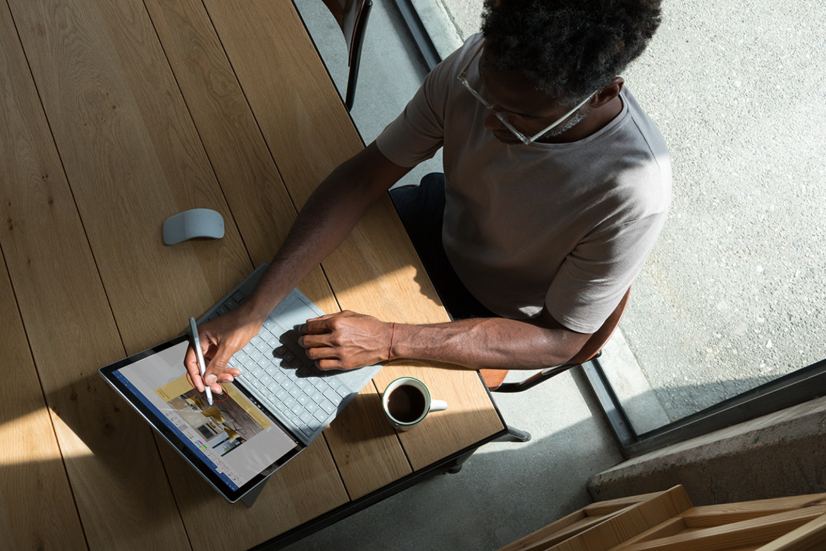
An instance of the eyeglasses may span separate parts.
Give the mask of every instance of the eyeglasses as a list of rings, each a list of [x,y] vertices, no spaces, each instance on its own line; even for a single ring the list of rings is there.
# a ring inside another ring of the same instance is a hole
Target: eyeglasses
[[[593,92],[564,115],[547,127],[532,136],[527,136],[516,128],[508,119],[509,115],[514,116],[518,115],[505,112],[484,98],[478,91],[473,88],[467,78],[467,74],[473,61],[477,58],[482,50],[482,46],[480,46],[467,62],[457,77],[458,81],[486,108],[494,113],[497,118],[518,140],[527,145],[532,143],[564,122],[591,99],[597,92]]]

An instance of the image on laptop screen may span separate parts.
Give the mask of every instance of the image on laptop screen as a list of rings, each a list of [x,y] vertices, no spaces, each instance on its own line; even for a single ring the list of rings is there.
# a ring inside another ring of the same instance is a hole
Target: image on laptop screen
[[[185,340],[113,371],[112,375],[120,382],[174,434],[233,491],[239,488],[297,447],[297,442],[231,383],[223,384],[224,394],[213,394],[213,406],[208,405],[205,395],[194,389],[186,378],[182,362],[189,342]]]

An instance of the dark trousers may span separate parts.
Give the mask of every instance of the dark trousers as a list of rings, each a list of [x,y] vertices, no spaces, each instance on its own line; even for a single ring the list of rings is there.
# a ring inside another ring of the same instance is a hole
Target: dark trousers
[[[442,228],[445,200],[444,174],[440,173],[430,173],[423,178],[419,186],[411,185],[399,187],[390,191],[390,195],[400,218],[442,302],[452,319],[461,319],[477,317],[498,317],[480,303],[465,287],[453,269],[444,250],[442,240]]]

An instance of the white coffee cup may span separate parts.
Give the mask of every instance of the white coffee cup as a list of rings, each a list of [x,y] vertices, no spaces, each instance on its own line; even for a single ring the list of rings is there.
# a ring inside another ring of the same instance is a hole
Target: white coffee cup
[[[382,396],[382,406],[385,414],[392,425],[399,430],[408,430],[422,421],[428,413],[447,409],[448,405],[444,400],[432,400],[429,390],[423,382],[413,377],[402,377],[394,380],[387,386]]]

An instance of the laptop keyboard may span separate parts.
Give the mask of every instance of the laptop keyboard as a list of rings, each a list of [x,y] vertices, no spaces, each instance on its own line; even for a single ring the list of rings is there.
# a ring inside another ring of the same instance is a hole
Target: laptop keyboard
[[[294,328],[311,317],[323,315],[322,311],[296,288],[270,313],[259,332],[245,347],[234,354],[229,364],[241,370],[237,383],[241,386],[300,440],[308,445],[332,422],[339,410],[363,388],[380,371],[380,364],[347,371],[322,372],[306,356],[303,349],[297,342],[298,335]],[[233,310],[253,292],[268,265],[260,266],[223,299],[209,310],[198,320],[199,324]],[[295,358],[285,359],[274,355],[274,350],[283,345]]]
[[[329,384],[324,378],[308,376],[304,377],[298,376],[298,369],[272,368],[273,362],[272,351],[278,344],[278,340],[267,327],[265,323],[260,333],[243,349],[234,355],[233,359],[237,367],[242,370],[242,382],[258,391],[260,402],[273,411],[278,411],[293,423],[296,429],[309,438],[324,427],[326,421],[337,409],[336,405],[350,393],[332,377]],[[276,345],[270,344],[274,340]]]
[[[240,382],[270,411],[280,413],[279,419],[305,438],[308,444],[316,434],[322,431],[337,409],[337,405],[352,392],[335,377],[319,377],[311,374],[316,368],[305,357],[305,364],[296,368],[285,368],[280,365],[281,360],[273,355],[274,349],[282,345],[279,336],[285,329],[271,319],[267,319],[258,334],[242,349],[233,355],[231,365],[241,370]],[[246,298],[242,292],[236,292],[215,309],[207,319],[222,315],[238,306]]]

